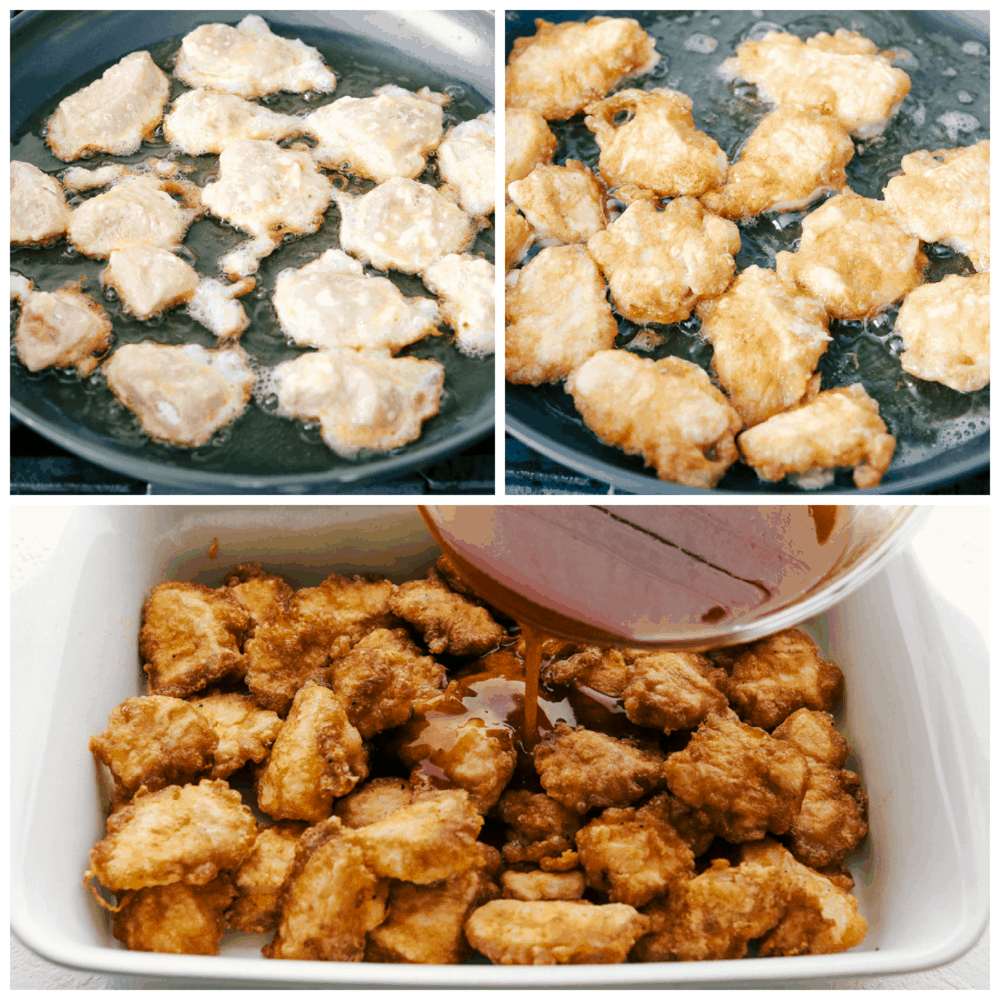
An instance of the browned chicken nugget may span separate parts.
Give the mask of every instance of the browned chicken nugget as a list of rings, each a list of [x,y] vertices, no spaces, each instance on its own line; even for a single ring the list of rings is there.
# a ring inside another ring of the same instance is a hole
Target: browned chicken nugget
[[[299,839],[308,826],[304,822],[284,821],[260,830],[250,854],[236,872],[234,878],[237,894],[227,913],[227,926],[247,932],[265,933],[275,929],[280,915],[279,903],[282,890],[292,869]]]
[[[543,245],[583,243],[607,225],[606,192],[604,186],[580,161],[568,159],[564,165],[540,165],[521,180],[511,183],[508,189],[511,200],[523,213]]]
[[[266,572],[260,564],[251,562],[238,565],[226,575],[224,583],[251,615],[251,630],[260,622],[273,620],[288,612],[290,599],[293,592],[280,576]]]
[[[507,863],[538,862],[543,858],[555,858],[572,849],[576,833],[582,824],[580,815],[544,793],[533,793],[525,789],[505,790],[493,811],[497,818],[507,824],[507,842],[502,849],[503,858]]]
[[[346,636],[353,645],[371,631],[381,628],[390,629],[400,627],[401,623],[390,610],[389,600],[394,590],[392,583],[384,577],[373,575],[348,577],[332,573],[317,587],[298,590],[292,598],[292,609],[302,618],[317,621],[332,628],[337,636]]]
[[[508,272],[521,261],[534,239],[534,234],[529,223],[517,210],[516,204],[508,203],[505,209],[505,270]]]
[[[242,673],[243,663],[240,645],[251,618],[240,603],[227,589],[214,590],[199,584],[174,581],[160,584],[153,589],[143,608],[139,650],[148,679],[148,693],[183,697],[232,672]]]
[[[604,649],[597,647],[574,647],[563,654],[555,657],[543,665],[542,678],[546,683],[560,685],[572,683],[578,687],[589,688],[611,698],[620,698],[625,687],[627,666],[622,650],[612,648]]]
[[[626,669],[626,681],[622,696],[628,718],[639,725],[660,729],[667,733],[677,730],[695,728],[708,714],[728,708],[724,688],[726,677],[725,672],[714,666],[708,658],[698,654],[663,652],[638,656]]]
[[[257,791],[259,809],[277,819],[298,819],[316,822],[332,815],[333,799],[347,794],[368,775],[367,753],[359,733],[350,723],[340,700],[331,690],[308,681],[296,694],[287,718],[281,728],[259,780]]]
[[[695,858],[705,853],[715,838],[714,832],[707,827],[696,810],[669,792],[661,793],[668,808],[668,814],[671,824],[681,837],[689,845]]]
[[[192,780],[198,773],[211,766],[219,739],[209,721],[181,699],[153,695],[127,699],[110,712],[106,732],[90,737],[89,747],[94,756],[108,766],[114,777],[117,796],[125,800],[144,784],[148,792]]]
[[[762,838],[766,832],[781,834],[788,830],[802,803],[808,776],[808,765],[804,756],[786,742],[771,738],[764,730],[744,725],[732,710],[709,716],[698,728],[684,750],[670,754],[663,768],[670,791],[694,809],[699,820],[715,833],[734,843]]]
[[[806,757],[837,769],[843,767],[850,753],[850,748],[846,740],[835,728],[833,717],[827,712],[811,710],[807,708],[800,708],[789,715],[772,733],[772,737],[784,740],[794,746]]]
[[[226,778],[251,760],[258,763],[263,760],[281,728],[282,722],[276,713],[258,707],[253,698],[237,693],[214,693],[191,696],[188,700],[206,719],[217,737],[218,744],[214,752],[214,762],[208,776],[214,778]]]
[[[148,887],[127,895],[121,909],[114,916],[113,935],[130,950],[180,954],[217,955],[222,935],[226,927],[226,909],[235,894],[231,878],[224,873],[205,885],[187,885],[180,883]]]
[[[398,809],[408,805],[414,800],[415,790],[409,781],[403,778],[385,777],[377,777],[369,780],[358,786],[349,794],[334,805],[334,815],[338,816],[345,827],[356,828],[380,821]]]
[[[546,121],[538,112],[525,108],[508,107],[504,113],[505,127],[505,191],[512,182],[527,176],[533,169],[541,164],[551,163],[558,143]]]
[[[594,807],[627,806],[649,792],[663,788],[663,753],[653,745],[641,746],[634,740],[622,740],[580,727],[572,729],[561,722],[534,750],[534,762],[543,788],[556,801],[582,814]]]
[[[528,901],[549,900],[576,900],[581,899],[586,888],[586,880],[583,872],[578,870],[563,872],[548,872],[540,870],[522,872],[511,869],[504,872],[501,878],[502,898]]]

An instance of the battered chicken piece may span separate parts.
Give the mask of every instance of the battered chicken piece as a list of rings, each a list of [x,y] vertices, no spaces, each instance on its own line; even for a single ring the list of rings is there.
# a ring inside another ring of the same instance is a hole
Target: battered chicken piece
[[[292,600],[293,610],[304,618],[314,621],[332,630],[332,636],[345,638],[351,647],[375,629],[395,629],[403,625],[390,609],[390,599],[395,589],[392,583],[384,577],[375,575],[349,577],[333,573],[315,588],[304,588],[296,592]]]
[[[838,28],[834,36],[821,32],[804,42],[795,35],[770,30],[761,41],[746,40],[737,48],[737,55],[723,63],[722,71],[757,84],[759,97],[780,105],[795,104],[817,109],[838,119],[849,132],[862,139],[879,136],[911,88],[907,73],[891,66],[893,52],[877,53],[874,43],[857,33]]]
[[[156,65],[147,51],[138,51],[127,55],[91,84],[63,100],[47,123],[46,143],[60,160],[69,161],[100,152],[121,156],[137,152],[143,140],[150,140],[161,119],[169,94],[169,79]]]
[[[655,40],[646,34],[634,19],[595,17],[584,23],[569,21],[557,24],[535,19],[536,35],[515,39],[506,72],[506,103],[508,107],[530,108],[549,120],[570,118],[591,102],[602,98],[626,76],[649,73],[661,59],[655,48]]]
[[[708,716],[691,738],[684,750],[673,753],[667,759],[663,771],[671,792],[696,811],[696,818],[706,827],[733,844],[758,839],[768,833],[781,834],[788,830],[802,803],[808,776],[808,765],[805,757],[786,742],[772,738],[763,730],[743,724],[732,710]]]
[[[511,199],[524,214],[543,245],[574,243],[584,243],[607,225],[606,192],[601,182],[579,161],[569,159],[564,166],[538,166],[523,179],[514,182],[507,188]]]
[[[843,767],[850,753],[850,747],[842,735],[836,730],[833,718],[828,712],[814,711],[807,708],[801,708],[790,714],[771,734],[775,738],[787,741],[812,761],[817,761],[832,768],[839,769]]]
[[[530,225],[524,217],[519,214],[515,205],[507,204],[505,210],[505,267],[507,272],[521,261],[534,239],[534,234]]]
[[[449,254],[425,270],[423,274],[424,284],[440,298],[441,318],[452,327],[456,334],[454,344],[461,353],[473,357],[485,356],[495,352],[495,267],[487,260],[466,255]]]
[[[14,338],[19,360],[31,371],[39,371],[48,367],[75,368],[81,378],[89,376],[100,363],[101,358],[111,345],[112,324],[109,316],[101,305],[82,291],[82,280],[65,284],[54,292],[36,291],[32,282],[21,275],[11,272],[11,297],[21,302],[21,312]]]
[[[789,283],[797,283],[814,298],[822,302],[831,316],[847,320],[870,319],[901,299],[922,281],[927,259],[920,249],[920,241],[901,230],[885,203],[863,198],[849,191],[834,197],[803,219],[801,244],[796,252],[781,251],[776,256],[777,276]]]
[[[203,87],[248,98],[259,97],[280,91],[300,93],[313,90],[328,94],[335,89],[336,77],[325,65],[320,52],[297,39],[290,40],[273,34],[264,20],[257,15],[250,14],[235,27],[224,24],[203,24],[184,37],[176,59],[175,76],[191,87]]]
[[[495,211],[495,113],[490,111],[472,120],[465,121],[450,129],[437,151],[438,171],[447,184],[449,191],[454,191],[461,206],[469,215],[484,218]]]
[[[466,922],[465,933],[470,944],[497,965],[615,964],[623,962],[636,939],[647,931],[650,921],[630,906],[623,904],[594,905],[584,901],[523,901],[506,899],[491,901],[475,910]]]
[[[596,647],[573,647],[573,651],[554,658],[542,667],[542,678],[546,683],[558,685],[572,683],[578,687],[590,688],[610,698],[620,699],[626,686],[627,664],[622,650]]]
[[[438,331],[439,311],[432,299],[422,297],[406,298],[388,278],[365,276],[362,264],[339,249],[332,248],[301,268],[281,270],[276,280],[273,301],[283,332],[297,343],[322,349],[345,348],[387,350],[394,354],[404,347]]]
[[[189,302],[197,290],[200,280],[198,275],[191,266],[169,251],[153,246],[138,245],[122,250],[111,251],[108,265],[101,274],[101,283],[116,291],[126,314],[140,320],[147,319],[177,305]]]
[[[247,354],[238,345],[211,351],[195,344],[175,346],[144,342],[121,346],[102,367],[109,387],[121,403],[136,414],[145,432],[155,440],[184,447],[197,447],[206,443],[217,430],[233,421],[243,413],[255,382]]]
[[[663,730],[667,734],[676,730],[693,729],[710,714],[728,708],[725,692],[726,673],[713,665],[707,658],[698,654],[663,652],[639,656],[626,668],[626,682],[621,694],[628,718],[639,725]]]
[[[259,809],[276,819],[295,819],[318,822],[332,815],[333,799],[347,794],[368,775],[368,755],[358,731],[350,723],[339,698],[327,688],[308,681],[296,693],[289,713],[278,734],[258,782],[257,797]]]
[[[506,342],[505,375],[508,382],[536,385],[559,382],[595,353],[611,349],[618,331],[607,296],[606,285],[594,260],[584,246],[545,248],[522,269],[509,275],[506,299]]]
[[[193,296],[188,302],[187,313],[216,336],[220,341],[237,339],[250,323],[243,305],[235,299],[252,291],[257,283],[251,276],[228,285],[211,278],[202,278]]]
[[[501,880],[502,890],[502,898],[528,901],[551,900],[578,900],[582,898],[586,887],[586,881],[582,871],[555,872],[537,871],[522,872],[509,869],[503,873]]]
[[[444,379],[444,367],[436,361],[409,357],[393,358],[388,351],[356,351],[348,349],[333,349],[304,355],[278,365],[273,372],[281,415],[321,424],[324,443],[342,458],[354,459],[362,449],[389,451],[416,440],[422,432],[422,424],[438,412]]]
[[[668,817],[673,827],[687,844],[696,858],[704,854],[714,841],[715,835],[702,821],[696,810],[669,792],[661,792],[668,809]]]
[[[686,319],[698,300],[720,295],[728,286],[735,271],[734,255],[739,252],[741,244],[739,229],[735,224],[705,211],[699,202],[687,197],[674,199],[660,212],[652,202],[644,200],[632,203],[614,223],[588,240],[587,247],[608,280],[613,304],[620,314],[636,322],[674,323]]]
[[[878,403],[869,397],[860,382],[849,386],[823,391],[811,402],[775,416],[740,435],[738,443],[744,461],[754,468],[760,478],[769,481],[777,481],[792,473],[796,485],[805,489],[821,488],[833,481],[833,470],[841,466],[854,467],[853,479],[856,486],[862,488],[878,485],[891,462],[896,441],[878,415]]]
[[[728,164],[727,157],[713,138],[695,128],[691,112],[693,101],[688,95],[673,90],[657,88],[648,91],[633,89],[621,91],[602,101],[587,105],[585,123],[593,133],[600,149],[599,172],[610,189],[626,185],[635,185],[663,197],[686,195],[697,196],[725,181]],[[623,112],[627,116],[623,122],[616,123]]]
[[[190,705],[178,698],[153,695],[127,699],[111,711],[105,732],[91,737],[89,747],[94,756],[110,769],[115,781],[116,798],[126,800],[143,785],[149,791],[156,791],[168,785],[186,783],[212,764],[219,740],[210,722]]]
[[[813,109],[788,105],[768,114],[758,125],[743,147],[738,161],[731,166],[722,186],[703,195],[700,200],[707,209],[726,218],[748,218],[764,212],[783,212],[804,208],[823,194],[841,191],[847,184],[846,165],[854,156],[854,147],[846,129],[834,118]]]
[[[260,564],[251,562],[237,565],[226,576],[224,584],[251,615],[250,635],[257,624],[275,620],[288,612],[293,591],[280,576],[266,572]]]
[[[266,933],[276,928],[280,915],[280,899],[282,890],[293,867],[298,842],[308,825],[301,822],[285,821],[260,829],[250,854],[235,873],[236,896],[226,914],[228,926],[238,930],[253,933]]]
[[[657,361],[641,359],[625,351],[601,351],[572,372],[565,385],[587,427],[605,443],[622,448],[627,454],[638,455],[655,468],[660,479],[702,488],[713,488],[738,456],[734,436],[742,426],[741,418],[701,368],[690,362],[670,356]]]
[[[182,698],[231,673],[242,675],[243,659],[240,649],[244,633],[249,624],[249,616],[233,595],[224,589],[213,590],[203,585],[171,580],[153,588],[143,607],[139,650],[148,679],[149,694]]]
[[[226,875],[222,875],[205,885],[185,885],[180,883],[144,888],[135,893],[127,893],[121,909],[114,916],[113,934],[128,950],[180,954],[217,955],[222,935],[226,927],[226,909],[235,894],[231,879]]]
[[[496,817],[507,825],[507,842],[502,849],[503,859],[510,864],[529,862],[537,863],[543,858],[557,858],[573,848],[575,836],[582,824],[579,814],[544,793],[533,793],[524,789],[504,791],[494,811]]]
[[[941,242],[968,256],[977,271],[986,273],[990,267],[989,233],[990,229],[989,173],[990,163],[990,145],[988,139],[972,146],[931,152],[920,150],[902,157],[903,175],[891,178],[883,191],[886,205],[906,231],[926,242]]]
[[[253,698],[237,693],[215,693],[201,696],[192,696],[187,700],[204,717],[219,742],[214,751],[214,761],[208,777],[227,778],[250,761],[260,763],[266,756],[282,725],[280,718],[274,712],[259,708]]]
[[[573,729],[560,722],[534,749],[534,761],[543,789],[556,801],[581,814],[594,807],[627,806],[649,793],[664,787],[663,772],[664,754],[652,744],[644,746],[628,739],[622,740],[580,727]]]
[[[219,872],[236,870],[249,853],[256,837],[256,823],[249,807],[242,804],[240,794],[223,781],[202,780],[198,785],[172,786],[151,793],[140,789],[132,800],[107,818],[107,836],[90,851],[90,864],[85,880],[96,875],[101,884],[116,893],[179,882],[189,885],[204,885],[215,879]]]
[[[820,376],[814,372],[831,339],[825,307],[795,286],[784,282],[772,271],[752,265],[740,273],[727,291],[719,297],[699,302],[695,309],[702,322],[701,337],[714,347],[712,367],[747,428],[813,397],[819,390]]]
[[[374,97],[359,99],[347,96],[317,109],[302,120],[303,127],[318,141],[311,154],[320,166],[330,169],[347,169],[355,174],[381,183],[393,177],[416,178],[425,170],[427,155],[438,147],[442,137],[443,107],[451,101],[447,94],[433,93],[426,87],[415,93],[393,85],[377,88]]]
[[[907,296],[897,316],[894,333],[902,338],[904,350],[900,358],[903,369],[918,378],[936,381],[958,391],[969,392],[984,388],[990,381],[990,351],[989,328],[990,276],[986,273],[969,276],[949,275],[939,282],[916,289]]]
[[[12,159],[10,166],[10,244],[21,246],[42,246],[59,239],[65,234],[72,209],[66,203],[64,190],[58,179],[45,173],[32,164]]]
[[[392,178],[362,196],[337,191],[333,194],[341,215],[340,244],[343,249],[379,270],[395,269],[413,274],[420,272],[450,253],[460,253],[471,247],[477,231],[468,215],[431,186],[406,178]]]
[[[508,106],[505,112],[505,176],[504,187],[506,191],[511,183],[525,177],[539,165],[551,163],[558,144],[557,140],[543,117],[533,110]]]
[[[350,794],[338,801],[334,807],[334,815],[338,816],[345,827],[354,829],[380,821],[398,809],[411,804],[414,800],[415,794],[414,788],[407,779],[388,777],[379,777],[371,779],[355,788]]]

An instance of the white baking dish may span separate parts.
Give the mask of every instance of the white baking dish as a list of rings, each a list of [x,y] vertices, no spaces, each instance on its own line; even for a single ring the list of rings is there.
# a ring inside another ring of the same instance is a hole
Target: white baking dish
[[[12,778],[11,911],[14,930],[31,948],[50,960],[81,969],[192,980],[269,984],[517,986],[683,983],[738,983],[884,974],[932,967],[955,959],[978,939],[988,915],[988,753],[972,717],[986,709],[988,659],[978,636],[967,646],[970,623],[934,596],[908,551],[835,608],[806,625],[846,674],[846,699],[839,718],[870,796],[870,837],[851,865],[869,932],[863,945],[845,954],[721,962],[530,968],[481,965],[435,967],[268,961],[260,957],[260,936],[227,934],[220,958],[127,952],[110,935],[110,922],[80,883],[89,849],[104,833],[97,769],[87,747],[88,736],[103,729],[112,706],[144,691],[136,648],[140,609],[150,586],[171,577],[217,584],[234,563],[253,558],[309,586],[330,572],[385,570],[397,579],[422,572],[437,552],[413,507],[186,507],[112,506],[76,509],[51,559],[12,593]],[[211,539],[219,538],[218,560],[206,558]]]

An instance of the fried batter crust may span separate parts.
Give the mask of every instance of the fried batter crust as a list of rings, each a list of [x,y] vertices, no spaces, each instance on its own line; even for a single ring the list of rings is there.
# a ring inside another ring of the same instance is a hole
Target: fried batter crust
[[[265,572],[259,563],[244,563],[238,565],[226,575],[224,583],[251,615],[251,632],[257,624],[267,621],[272,621],[288,612],[290,599],[293,591],[279,576]]]
[[[334,814],[340,818],[344,826],[352,829],[378,822],[397,810],[412,803],[415,794],[410,782],[403,778],[385,777],[377,777],[357,786],[350,794],[338,801],[334,807]]]
[[[111,252],[108,265],[101,274],[101,283],[117,292],[124,312],[142,321],[177,305],[190,302],[197,290],[201,279],[191,266],[169,251],[160,248],[141,245]]]
[[[538,166],[522,179],[509,184],[508,191],[512,202],[519,208],[535,231],[543,245],[584,243],[597,232],[603,230],[607,223],[606,194],[603,184],[579,161],[570,159],[562,166]]]
[[[508,203],[505,209],[505,270],[509,272],[513,267],[521,261],[534,239],[534,234],[529,223],[523,216],[519,214],[516,207],[513,203]]]
[[[726,709],[728,705],[724,691],[725,673],[700,654],[663,652],[638,656],[626,669],[626,682],[621,694],[628,718],[639,725],[660,729],[667,733],[677,730],[694,728],[710,713]]]
[[[502,891],[502,898],[528,901],[551,900],[576,900],[581,899],[586,888],[586,880],[583,872],[578,870],[563,872],[548,872],[539,870],[526,872],[516,871],[511,869],[504,872],[501,879]]]
[[[11,160],[10,168],[10,244],[22,246],[42,246],[59,239],[65,234],[72,209],[66,202],[63,186],[57,178],[47,174],[32,164],[23,161]]]
[[[214,753],[214,762],[208,777],[225,779],[251,760],[258,763],[263,760],[281,728],[282,722],[275,712],[259,708],[253,698],[237,693],[215,693],[188,697],[188,702],[204,717],[219,741]]]
[[[396,589],[387,578],[376,575],[354,575],[349,577],[334,573],[329,576],[318,586],[297,591],[292,600],[293,611],[305,619],[319,623],[332,629],[335,636],[346,636],[352,646],[373,630],[399,628],[402,623],[391,611],[390,598]]]
[[[621,698],[626,685],[627,663],[622,650],[612,648],[604,649],[597,647],[573,647],[542,666],[542,678],[546,683],[560,685],[572,683],[578,687],[590,688],[610,698]]]
[[[850,753],[850,748],[846,740],[836,730],[833,718],[828,712],[816,711],[806,708],[800,708],[789,715],[772,733],[772,737],[784,740],[794,746],[806,757],[836,769],[843,767]]]
[[[539,165],[551,163],[558,144],[557,140],[543,117],[537,112],[527,108],[508,107],[505,111],[505,191],[512,182],[524,178]]]
[[[245,932],[266,933],[276,928],[280,915],[279,903],[282,890],[293,867],[298,841],[308,826],[302,822],[284,821],[260,830],[251,852],[236,872],[234,877],[237,893],[226,915],[228,926]]]
[[[393,612],[412,624],[420,631],[431,654],[447,653],[458,656],[481,655],[496,647],[508,633],[494,621],[486,609],[474,604],[460,594],[452,593],[439,578],[435,580],[417,580],[404,583],[391,596],[388,603]]]
[[[543,858],[557,858],[573,847],[576,833],[583,824],[579,814],[545,793],[533,793],[524,789],[512,789],[504,792],[494,810],[495,816],[507,825],[507,842],[502,849],[503,858],[508,863],[532,862],[537,863]]]

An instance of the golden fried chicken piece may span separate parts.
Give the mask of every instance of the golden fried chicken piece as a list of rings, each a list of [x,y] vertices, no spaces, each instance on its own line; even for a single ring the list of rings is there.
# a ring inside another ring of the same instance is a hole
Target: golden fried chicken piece
[[[247,610],[251,618],[251,632],[257,624],[277,619],[289,611],[292,590],[280,576],[266,572],[259,563],[251,562],[238,564],[226,576],[224,584]]]
[[[627,76],[649,73],[661,59],[655,48],[655,41],[641,29],[637,21],[627,18],[594,17],[585,23],[569,21],[555,24],[536,18],[536,35],[515,39],[506,72],[506,103],[508,107],[532,109],[548,120],[570,118],[592,101],[600,99]]]
[[[636,322],[675,323],[687,318],[697,301],[719,295],[727,289],[735,271],[734,255],[739,252],[741,241],[738,226],[705,211],[697,200],[685,197],[674,199],[660,212],[651,201],[643,200],[631,204],[614,223],[588,240],[587,247],[608,280],[613,304],[619,313]]]
[[[626,685],[627,663],[622,650],[613,648],[603,649],[599,647],[571,647],[572,651],[556,656],[542,667],[542,679],[549,684],[560,685],[572,683],[577,687],[590,688],[610,698],[621,698]]]
[[[480,357],[495,353],[495,267],[490,261],[468,255],[449,254],[427,268],[423,274],[424,285],[438,296],[442,319],[455,331],[454,346],[463,354],[473,357]]]
[[[228,926],[245,932],[266,933],[276,928],[280,915],[280,896],[294,863],[298,842],[307,826],[304,822],[284,821],[260,830],[249,855],[235,873],[236,896],[226,913]]]
[[[495,112],[489,111],[474,119],[462,122],[450,129],[437,150],[437,164],[439,173],[446,183],[447,190],[470,216],[484,218],[495,211]]]
[[[663,652],[638,656],[626,669],[626,682],[621,696],[629,719],[639,725],[659,729],[667,733],[683,729],[693,729],[710,714],[728,708],[724,687],[726,679],[725,672],[713,666],[707,658],[698,654]]]
[[[509,869],[501,876],[502,898],[528,901],[551,900],[580,900],[587,886],[583,871],[577,870],[562,872],[548,872],[539,870],[524,872]]]
[[[281,720],[275,712],[259,708],[253,698],[237,693],[213,693],[190,696],[187,701],[206,719],[218,740],[214,753],[214,762],[208,776],[214,778],[226,778],[252,760],[258,764],[265,758],[282,725]]]
[[[57,178],[45,173],[32,164],[12,159],[10,166],[10,245],[29,246],[42,246],[59,239],[65,234],[72,209],[66,202],[63,187]]]
[[[504,899],[492,901],[474,911],[466,922],[465,931],[469,943],[497,965],[613,964],[623,962],[634,942],[648,929],[649,920],[630,906],[622,904],[593,905],[585,901],[525,901]]]
[[[357,786],[350,794],[338,801],[334,807],[334,815],[338,816],[345,827],[356,828],[380,821],[398,809],[411,804],[414,800],[415,792],[414,788],[407,779],[390,777],[377,777]]]
[[[192,780],[202,771],[211,766],[219,740],[210,722],[191,706],[179,698],[153,695],[127,699],[111,711],[106,731],[90,738],[89,747],[96,758],[108,766],[114,777],[117,796],[124,801],[143,785],[149,791]]]
[[[231,878],[224,873],[205,885],[187,885],[179,883],[147,887],[126,895],[121,908],[114,916],[113,935],[130,950],[178,954],[218,955],[222,935],[226,927],[226,910],[235,893]]]
[[[506,192],[511,182],[522,179],[539,165],[551,163],[558,144],[557,140],[543,117],[537,112],[527,108],[508,107],[505,111],[505,176],[504,187]]]
[[[349,831],[344,829],[336,816],[309,828],[301,837],[293,865],[281,897],[281,913],[278,930],[272,942],[261,948],[265,958],[359,962],[363,958],[366,935],[384,920],[389,881],[376,875],[366,866],[363,851]]]
[[[783,212],[804,208],[823,194],[841,191],[847,184],[845,166],[854,156],[854,146],[847,131],[835,118],[813,109],[789,105],[779,108],[763,118],[743,147],[738,160],[730,167],[723,185],[702,195],[700,200],[707,209],[726,218],[749,218],[764,212]]]
[[[201,279],[191,266],[169,251],[158,247],[140,245],[111,252],[108,265],[101,274],[101,283],[115,290],[122,304],[123,312],[140,320],[147,319],[177,305],[188,303],[195,294]]]
[[[582,825],[582,820],[577,812],[561,804],[547,794],[518,789],[505,791],[496,806],[494,813],[498,819],[507,824],[507,842],[502,849],[503,859],[510,864],[529,862],[538,863],[543,858],[558,858],[573,847],[575,835]]]
[[[332,815],[333,799],[347,794],[368,775],[368,755],[358,731],[349,721],[339,698],[327,688],[308,680],[296,693],[287,717],[278,734],[258,782],[257,795],[259,809],[277,819],[297,819],[318,822]]]
[[[894,331],[902,339],[904,350],[900,358],[903,369],[918,378],[936,381],[956,390],[966,392],[980,390],[990,383],[989,305],[990,301],[990,275],[986,273],[968,276],[948,275],[939,282],[916,289],[907,296],[897,316]]]
[[[802,754],[786,742],[773,739],[765,731],[743,724],[732,710],[711,715],[699,726],[684,750],[673,753],[667,758],[663,771],[671,792],[694,809],[697,820],[718,835],[733,843],[759,839],[768,832],[780,834],[788,830],[802,803],[808,776],[808,763]]]
[[[169,78],[155,65],[148,51],[138,51],[128,55],[104,72],[100,78],[61,102],[47,124],[46,142],[59,160],[70,161],[99,152],[121,156],[134,153],[144,140],[150,140],[161,119],[169,94]]]
[[[581,814],[594,807],[627,806],[649,793],[663,787],[663,754],[655,745],[641,746],[633,740],[619,739],[579,727],[573,729],[560,722],[534,749],[534,761],[543,789],[556,801]]]
[[[508,203],[505,209],[505,268],[508,272],[521,261],[534,239],[534,234],[530,225],[524,217],[519,214],[515,205]]]
[[[196,583],[169,581],[154,587],[143,608],[139,650],[148,679],[148,693],[182,698],[231,673],[243,673],[243,658],[239,648],[250,617],[235,597],[223,588],[215,590]]]
[[[696,810],[669,792],[662,792],[657,798],[662,797],[667,807],[667,815],[672,826],[691,849],[693,856],[697,858],[706,852],[716,837],[713,831],[706,826]]]
[[[878,485],[891,462],[896,441],[878,415],[878,403],[869,397],[860,382],[851,385],[820,392],[812,401],[775,416],[741,434],[738,443],[743,460],[755,470],[760,478],[769,481],[777,481],[791,474],[793,483],[804,489],[822,488],[832,482],[836,467],[854,467],[854,484],[860,488]]]
[[[892,52],[877,53],[874,43],[857,33],[838,28],[834,36],[821,32],[804,42],[795,35],[770,30],[761,41],[746,40],[737,48],[737,55],[723,63],[722,71],[757,84],[759,97],[780,105],[793,104],[816,109],[837,118],[848,131],[862,139],[880,135],[910,89],[910,80],[906,73],[892,66]]]
[[[777,276],[789,283],[796,283],[825,305],[830,315],[845,320],[869,319],[901,299],[922,281],[927,258],[920,250],[920,241],[904,232],[884,203],[861,197],[848,190],[832,198],[803,219],[801,244],[796,252],[780,251],[776,256]]]
[[[230,789],[226,782],[203,779],[198,785],[170,786],[156,792],[147,792],[141,787],[131,801],[110,815],[107,822],[107,835],[92,848],[86,880],[96,875],[101,884],[116,893],[178,882],[188,885],[206,885],[222,871],[232,871],[239,867],[252,848],[258,830],[250,808],[242,803],[239,792]]]
[[[598,178],[579,161],[570,159],[562,166],[538,166],[522,179],[509,184],[508,190],[511,200],[522,212],[534,230],[542,245],[586,243],[589,238],[606,227],[608,219],[605,188]]]
[[[409,719],[414,701],[442,688],[445,678],[445,668],[429,656],[424,656],[404,629],[376,629],[360,640],[344,657],[332,660],[329,670],[330,685],[346,710],[348,718],[365,739],[371,739],[376,733],[402,725]]]
[[[628,454],[641,456],[647,464],[655,468],[659,478],[701,488],[713,488],[739,455],[733,438],[743,424],[738,414],[699,366],[672,356],[656,361],[641,359],[625,351],[601,351],[572,372],[565,385],[587,427],[605,443],[621,448]]]
[[[300,589],[292,599],[292,610],[303,618],[319,623],[332,630],[334,636],[345,636],[352,646],[375,629],[393,629],[401,627],[402,623],[394,614],[390,604],[395,588],[389,580],[379,575],[359,575],[347,576],[332,573],[316,587]]]
[[[784,740],[794,746],[811,761],[817,761],[832,768],[839,769],[843,767],[850,753],[850,748],[846,740],[836,729],[832,715],[827,712],[801,708],[789,715],[772,733],[772,737]]]
[[[748,428],[815,395],[819,388],[819,377],[814,371],[830,340],[827,312],[824,306],[795,286],[784,282],[772,271],[752,265],[740,273],[727,291],[719,297],[699,302],[695,309],[702,321],[701,336],[714,347],[712,366],[737,411]]]
[[[610,189],[632,184],[663,197],[686,195],[696,196],[723,183],[728,167],[728,158],[713,138],[695,128],[691,112],[693,101],[688,95],[671,89],[656,88],[648,91],[633,89],[623,90],[604,100],[587,106],[585,123],[592,132],[600,149],[599,172]],[[623,112],[626,116],[623,122],[617,122]]]
[[[507,280],[505,378],[512,383],[535,385],[559,382],[594,354],[611,348],[618,331],[607,296],[605,282],[594,260],[584,246],[574,245],[544,249],[523,268],[510,274]]]
[[[782,722],[793,712],[803,707],[818,711],[829,711],[839,700],[843,691],[843,674],[834,663],[820,658],[818,645],[804,632],[793,627],[748,645],[736,658],[722,685],[730,703],[742,720],[752,726],[770,730]]]

